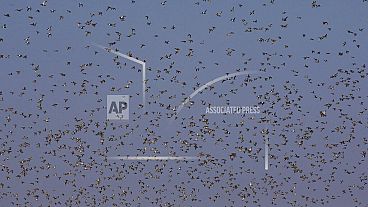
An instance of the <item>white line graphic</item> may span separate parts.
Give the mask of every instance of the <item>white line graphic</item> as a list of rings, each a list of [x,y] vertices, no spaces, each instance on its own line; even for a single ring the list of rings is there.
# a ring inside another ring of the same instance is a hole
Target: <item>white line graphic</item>
[[[158,161],[165,160],[197,160],[201,159],[199,157],[185,156],[118,156],[114,157],[110,157],[107,159],[112,160],[148,160],[154,160]]]
[[[241,72],[237,72],[225,75],[212,80],[202,86],[196,90],[187,98],[180,104],[177,110],[176,114],[179,114],[182,109],[192,98],[205,89],[214,84],[225,79],[234,77],[239,76],[253,74],[258,72],[256,71],[243,71]],[[159,161],[166,160],[199,160],[199,157],[183,156],[126,156],[117,156],[113,157],[109,157],[108,160],[130,160],[134,161],[151,160]],[[113,49],[96,44],[93,44],[96,46],[107,51],[116,55],[122,57],[139,64],[142,65],[142,94],[143,98],[142,99],[143,103],[142,104],[144,108],[145,106],[146,81],[146,71],[145,62],[142,61],[129,56],[114,50]],[[265,146],[265,170],[268,170],[268,138],[266,135]]]
[[[246,75],[257,73],[257,71],[243,71],[241,72],[237,72],[225,75],[212,80],[205,84],[200,87],[196,90],[179,105],[177,110],[176,114],[179,114],[182,109],[185,105],[186,104],[195,96],[200,92],[219,81],[225,80],[225,79],[237,76]]]
[[[143,107],[145,107],[145,102],[146,84],[146,64],[145,62],[134,58],[119,52],[107,47],[102,46],[97,44],[93,44],[96,46],[102,49],[107,50],[107,51],[116,55],[122,57],[139,64],[142,65],[142,100],[143,104],[142,102]]]
[[[269,146],[268,139],[268,135],[266,135],[265,138],[265,170],[268,170],[269,166],[269,159],[268,161],[269,157]]]

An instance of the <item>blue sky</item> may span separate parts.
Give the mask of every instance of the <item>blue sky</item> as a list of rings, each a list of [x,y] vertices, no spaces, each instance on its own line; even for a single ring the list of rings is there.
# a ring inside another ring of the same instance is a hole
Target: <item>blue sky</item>
[[[365,206],[368,202],[366,197],[367,109],[367,72],[365,66],[367,59],[367,1],[289,1],[46,1],[0,1],[0,59],[1,65],[0,88],[0,133],[1,151],[0,206],[26,205],[77,206],[327,206]],[[130,95],[130,115],[128,121],[106,121],[106,95]],[[175,109],[192,93],[201,86],[218,77],[240,71],[253,71],[258,73],[219,82],[198,94],[180,113],[175,115]],[[260,106],[261,114],[205,114],[208,105],[215,106]],[[142,109],[142,73],[140,65],[101,49],[96,44],[110,48],[146,62],[146,107]],[[107,159],[116,156],[187,156],[199,158],[189,161],[132,161]],[[265,141],[262,130],[268,130],[269,148],[269,170],[264,169]]]

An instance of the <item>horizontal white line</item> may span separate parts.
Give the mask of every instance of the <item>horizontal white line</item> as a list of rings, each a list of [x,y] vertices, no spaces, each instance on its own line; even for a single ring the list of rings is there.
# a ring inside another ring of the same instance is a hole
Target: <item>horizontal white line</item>
[[[199,160],[199,157],[185,156],[116,156],[114,157],[110,157],[107,159],[114,160]]]

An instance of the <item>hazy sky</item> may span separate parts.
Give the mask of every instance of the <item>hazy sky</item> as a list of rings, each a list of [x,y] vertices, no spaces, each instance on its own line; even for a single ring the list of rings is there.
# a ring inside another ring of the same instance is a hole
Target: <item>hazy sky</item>
[[[367,95],[366,67],[368,47],[367,29],[368,7],[367,1],[254,1],[49,1],[8,1],[0,0],[0,72],[0,161],[0,206],[236,206],[367,206]],[[106,121],[106,103],[107,95],[131,95],[129,121]],[[216,83],[193,98],[191,107],[186,107],[172,119],[175,110],[188,96],[201,86],[218,77],[240,71],[251,71],[256,73]],[[206,108],[209,104],[213,106],[260,106],[260,114],[206,114]],[[188,161],[136,161],[107,159],[116,156],[186,156],[198,158]],[[146,102],[142,104],[142,66],[95,46],[96,44],[111,48],[146,62]],[[269,146],[269,169],[265,170],[265,142],[261,130],[268,130]]]

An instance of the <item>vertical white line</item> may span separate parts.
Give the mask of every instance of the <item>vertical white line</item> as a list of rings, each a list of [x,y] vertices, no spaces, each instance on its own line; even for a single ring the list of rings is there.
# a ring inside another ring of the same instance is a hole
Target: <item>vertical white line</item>
[[[144,109],[146,105],[145,102],[146,104],[145,100],[146,86],[146,66],[144,62],[142,65],[143,69],[142,74],[143,78],[142,76],[143,81],[142,84],[142,88],[143,104]]]
[[[269,152],[268,139],[268,135],[266,135],[265,138],[265,170],[268,170],[269,166],[269,162],[268,158],[269,160],[269,154],[268,156]]]

